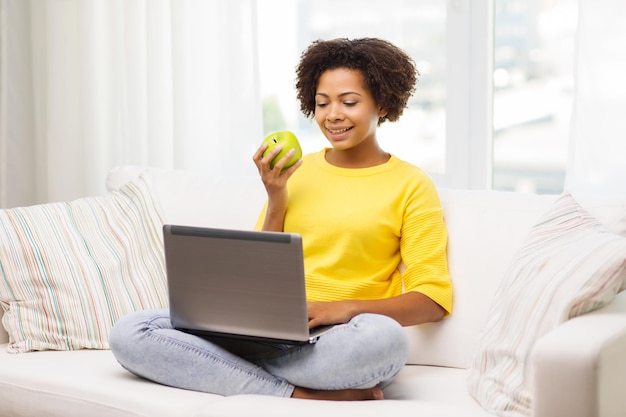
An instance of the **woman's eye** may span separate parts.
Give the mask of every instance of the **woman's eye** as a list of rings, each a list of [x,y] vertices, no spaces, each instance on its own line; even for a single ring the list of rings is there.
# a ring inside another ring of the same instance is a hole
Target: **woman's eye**
[[[328,105],[326,104],[328,103],[316,103],[316,106],[320,108],[322,108]]]
[[[358,103],[354,102],[344,102],[344,106],[345,105],[348,107],[352,107],[356,105]]]

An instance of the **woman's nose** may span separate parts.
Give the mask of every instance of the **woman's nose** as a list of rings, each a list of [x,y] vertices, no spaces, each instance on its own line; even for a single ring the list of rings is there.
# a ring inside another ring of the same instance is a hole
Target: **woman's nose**
[[[331,105],[330,104],[328,113],[326,118],[328,121],[332,121],[341,120],[343,116],[338,106],[336,105]]]

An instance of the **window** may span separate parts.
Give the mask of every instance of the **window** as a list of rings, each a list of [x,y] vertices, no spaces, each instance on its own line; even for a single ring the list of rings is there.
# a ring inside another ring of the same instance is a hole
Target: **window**
[[[327,143],[316,126],[301,115],[294,91],[294,70],[301,52],[312,40],[342,37],[382,37],[401,47],[414,59],[421,74],[414,97],[399,122],[383,124],[379,131],[379,140],[385,149],[425,169],[440,186],[460,188],[490,188],[536,192],[558,192],[562,189],[567,151],[569,114],[571,107],[573,44],[576,19],[576,0],[482,0],[462,1],[430,0],[387,0],[383,6],[376,0],[322,0],[310,1],[258,0],[259,60],[265,132],[288,128],[298,135],[306,153],[318,150]]]
[[[559,193],[563,188],[568,149],[570,113],[572,108],[574,53],[574,39],[577,22],[577,0],[495,0],[494,80],[494,130],[493,143],[494,161],[493,186],[497,189],[543,193]]]

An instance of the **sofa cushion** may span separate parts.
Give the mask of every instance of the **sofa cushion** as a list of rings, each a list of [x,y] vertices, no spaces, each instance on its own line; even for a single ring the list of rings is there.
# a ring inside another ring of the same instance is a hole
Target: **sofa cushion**
[[[152,181],[155,199],[162,210],[164,222],[172,224],[240,229],[248,230],[253,228],[260,213],[267,196],[261,180],[258,176],[217,176],[199,173],[194,171],[132,166],[124,166],[112,169],[108,174],[106,184],[108,190],[118,189],[128,182],[135,179],[143,173],[149,176]]]
[[[221,400],[222,396],[179,389],[158,384],[135,376],[121,367],[109,350],[42,351],[21,355],[13,355],[7,352],[5,346],[0,346],[0,393],[1,415],[15,417],[52,416],[75,417],[102,416],[113,417],[170,417],[174,416],[203,417],[213,416],[212,411],[215,403]]]
[[[538,221],[513,260],[497,290],[481,339],[480,348],[468,372],[468,387],[471,393],[486,410],[500,416],[531,415],[533,385],[532,374],[532,349],[538,339],[568,319],[596,309],[610,302],[621,288],[626,277],[626,238],[609,231],[577,203],[570,194],[564,193]]]
[[[10,337],[9,352],[25,352],[35,350],[67,350],[84,348],[107,349],[110,329],[118,318],[134,310],[166,306],[167,300],[162,246],[161,215],[151,196],[149,179],[143,177],[103,196],[83,198],[70,202],[0,210],[0,300],[5,311],[2,321]]]
[[[557,196],[553,195],[533,195],[501,191],[440,189],[440,193],[448,235],[448,263],[453,285],[453,314],[441,321],[406,328],[412,346],[408,363],[414,364],[447,366],[465,368],[469,366],[478,348],[480,332],[487,318],[489,307],[495,291],[510,262],[530,229],[537,220],[550,206]]]
[[[226,397],[165,386],[140,378],[123,369],[116,361],[112,353],[105,350],[54,351],[36,352],[26,355],[11,355],[0,345],[0,393],[1,415],[16,417],[49,416],[77,417],[94,416],[127,417],[170,417],[174,416],[195,417],[258,416],[285,417],[316,417],[323,415],[411,417],[415,416],[442,417],[490,417],[469,395],[465,387],[465,371],[450,368],[409,366],[404,368],[396,379],[384,389],[386,401],[350,401],[346,402],[299,400],[273,396],[241,395]]]

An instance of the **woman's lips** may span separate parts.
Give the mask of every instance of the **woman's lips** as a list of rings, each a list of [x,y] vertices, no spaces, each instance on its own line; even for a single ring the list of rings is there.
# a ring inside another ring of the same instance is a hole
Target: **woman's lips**
[[[348,127],[341,128],[333,127],[326,127],[326,130],[332,139],[341,139],[346,136],[349,131],[354,127],[352,126]]]

